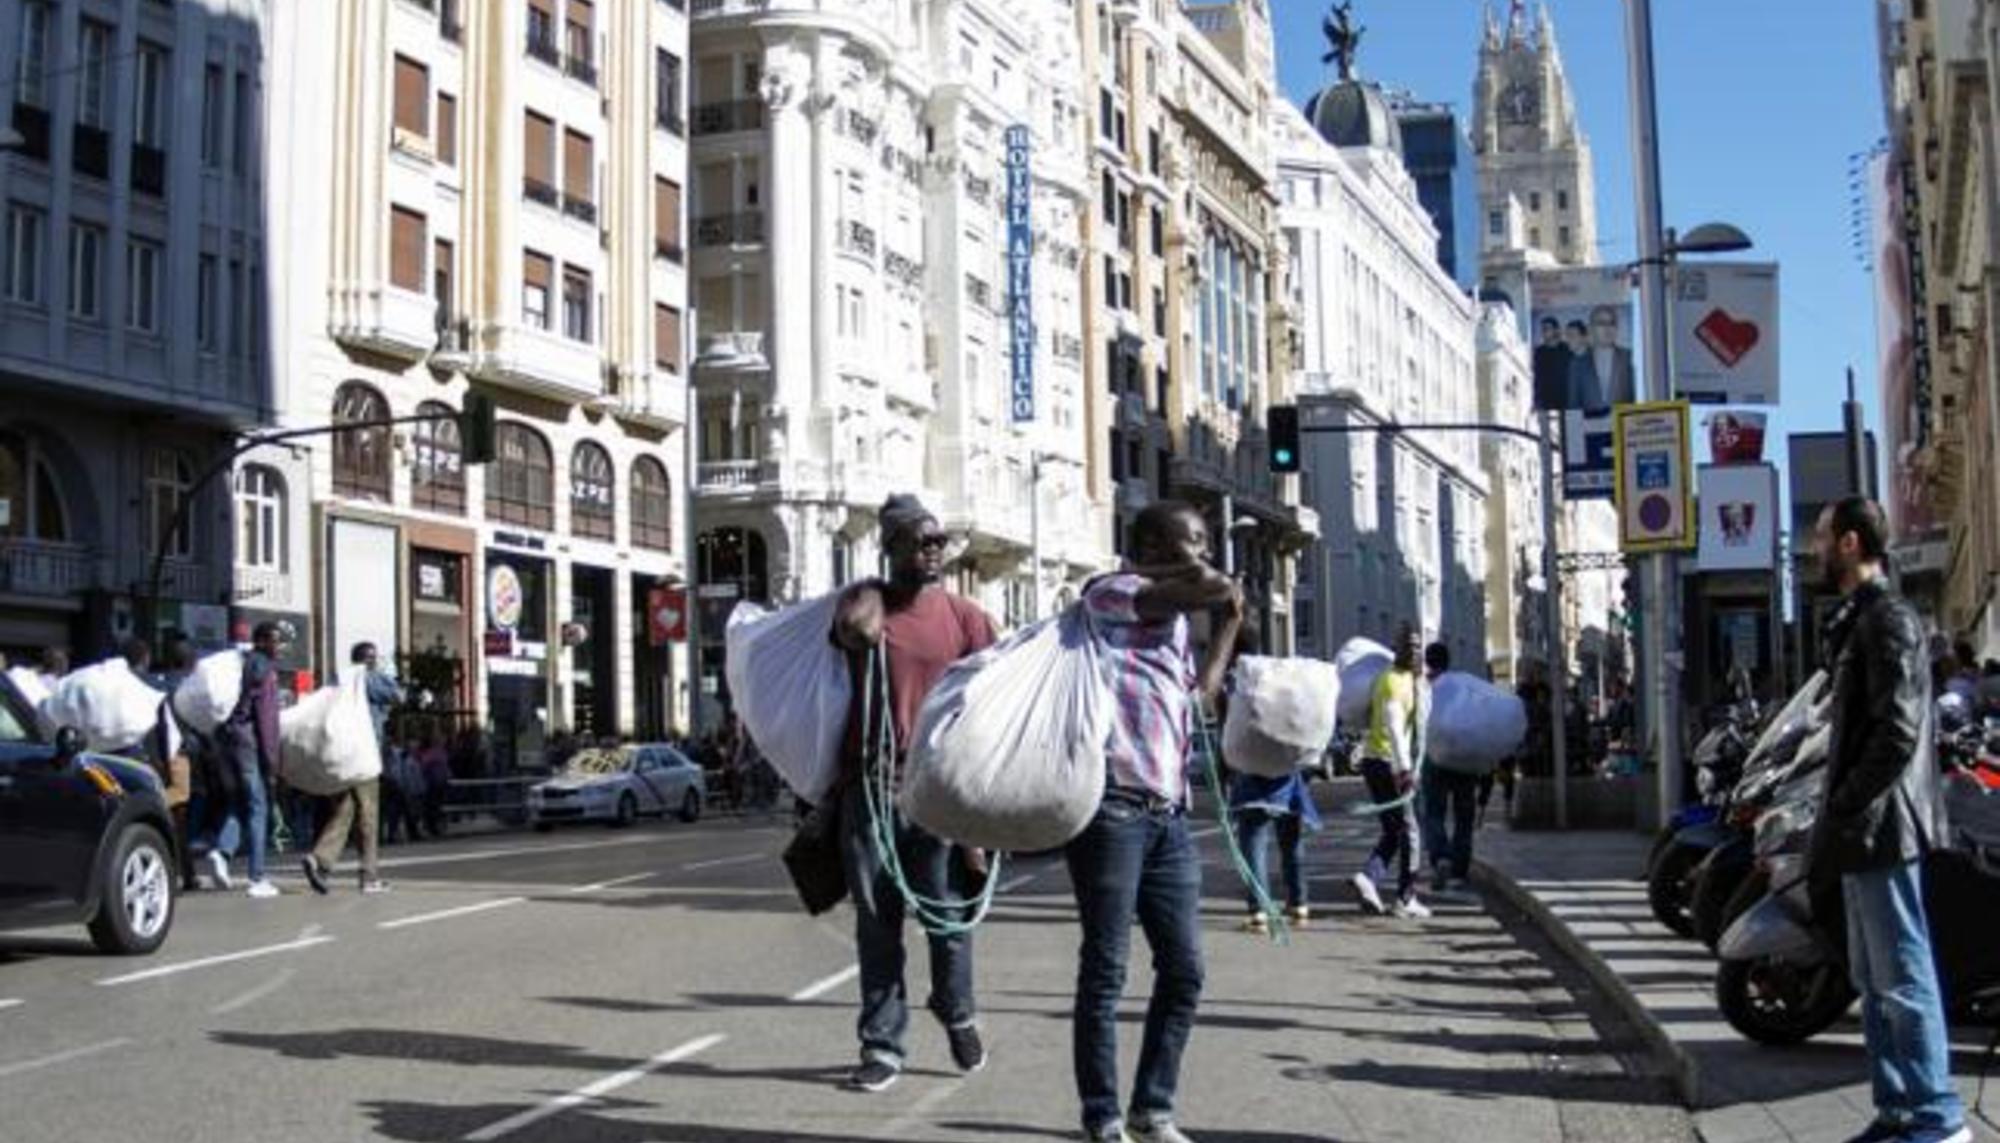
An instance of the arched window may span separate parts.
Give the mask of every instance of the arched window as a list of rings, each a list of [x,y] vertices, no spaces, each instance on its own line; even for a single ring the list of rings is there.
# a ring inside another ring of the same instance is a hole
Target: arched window
[[[391,499],[390,430],[386,427],[336,432],[333,438],[333,487],[336,495],[348,498],[387,501]],[[333,409],[333,422],[339,424],[383,420],[389,416],[389,405],[379,391],[363,383],[350,381],[341,385],[336,392]]]
[[[613,541],[615,537],[614,500],[615,472],[610,456],[602,446],[590,441],[578,443],[573,453],[570,471],[571,532],[578,537]]]
[[[465,510],[465,478],[459,429],[450,407],[436,401],[425,401],[416,408],[419,415],[434,415],[440,419],[417,422],[412,435],[412,501],[415,508],[461,516]]]
[[[70,539],[66,513],[54,475],[33,439],[0,433],[0,506],[0,537],[21,538],[60,542]]]
[[[666,551],[672,548],[672,496],[670,479],[663,464],[653,457],[640,457],[632,467],[631,512],[632,542],[634,546],[651,550]]]
[[[239,541],[235,562],[239,567],[284,572],[286,563],[286,492],[283,478],[276,470],[264,465],[250,465],[238,471],[236,483]]]
[[[149,552],[159,550],[161,537],[173,523],[193,488],[193,466],[184,453],[174,449],[156,448],[150,455],[145,487],[147,511],[147,540]],[[192,559],[191,514],[184,516],[164,547],[167,558]]]
[[[486,515],[490,521],[516,524],[546,531],[553,529],[553,478],[551,452],[547,441],[537,432],[518,422],[501,422],[496,429],[496,457],[487,474]]]

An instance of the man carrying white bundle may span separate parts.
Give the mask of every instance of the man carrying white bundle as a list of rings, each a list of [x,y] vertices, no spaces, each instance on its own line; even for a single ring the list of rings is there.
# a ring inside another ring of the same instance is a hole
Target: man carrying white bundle
[[[846,590],[836,613],[831,637],[849,653],[856,685],[843,756],[841,816],[842,850],[849,891],[855,905],[862,1006],[857,1028],[863,1058],[846,1083],[856,1090],[879,1092],[895,1083],[903,1070],[909,1014],[905,988],[904,899],[877,850],[865,784],[888,766],[892,784],[909,750],[919,709],[937,681],[954,662],[994,644],[993,624],[978,606],[940,587],[948,538],[936,518],[911,495],[895,495],[880,510],[881,541],[890,561],[890,579],[861,582]],[[930,1009],[944,1025],[955,1064],[966,1073],[985,1067],[987,1055],[975,1021],[971,933],[928,934],[931,976]],[[893,828],[898,860],[912,891],[934,901],[961,901],[950,872],[955,847],[898,817]],[[871,703],[867,664],[870,651],[880,652],[890,688],[886,711]],[[879,813],[895,815],[893,804],[879,804]],[[888,740],[887,757],[876,745]]]

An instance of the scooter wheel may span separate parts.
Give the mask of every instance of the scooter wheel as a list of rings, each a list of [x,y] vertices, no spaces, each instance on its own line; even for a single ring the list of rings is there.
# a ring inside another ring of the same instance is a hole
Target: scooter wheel
[[[1653,863],[1648,877],[1647,894],[1652,913],[1661,924],[1680,937],[1691,938],[1695,933],[1690,903],[1693,888],[1692,874],[1709,852],[1690,845],[1675,845],[1664,849]]]
[[[1802,1043],[1835,1024],[1857,997],[1842,967],[1832,962],[1806,966],[1768,959],[1725,960],[1719,965],[1715,989],[1718,1008],[1731,1026],[1747,1038],[1765,1045],[1784,1046]]]

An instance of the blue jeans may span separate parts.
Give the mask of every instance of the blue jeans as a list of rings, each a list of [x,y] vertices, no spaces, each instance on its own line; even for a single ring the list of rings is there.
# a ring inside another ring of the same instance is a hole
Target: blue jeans
[[[1074,1071],[1086,1130],[1096,1130],[1120,1120],[1116,1020],[1125,980],[1134,916],[1142,926],[1153,955],[1154,981],[1130,1107],[1135,1121],[1166,1119],[1172,1116],[1182,1056],[1193,1027],[1204,978],[1199,939],[1200,865],[1185,817],[1177,810],[1146,806],[1109,794],[1090,826],[1067,847],[1066,856],[1083,930],[1073,1022]]]
[[[1955,1129],[1964,1122],[1964,1110],[1951,1077],[1947,1028],[1924,911],[1920,863],[1906,863],[1879,870],[1845,874],[1842,879],[1851,976],[1862,999],[1864,1033],[1870,1061],[1874,1103],[1881,1118],[1910,1126]]]
[[[211,848],[232,860],[240,850],[246,853],[249,877],[253,881],[264,879],[269,836],[268,799],[256,743],[249,733],[225,727],[217,737],[216,744],[223,753],[221,765],[233,767],[239,791],[236,797],[217,807],[215,812],[221,823]]]
[[[854,904],[862,1005],[856,1028],[863,1058],[902,1067],[909,1014],[905,979],[905,899],[882,865],[872,838],[865,791],[856,783],[848,787],[841,807],[843,852],[850,895]],[[972,937],[969,932],[949,935],[928,934],[931,991],[927,1007],[949,1028],[974,1021]],[[905,878],[917,894],[935,900],[962,901],[951,880],[952,846],[899,817],[896,824],[897,851]]]
[[[1247,807],[1236,812],[1241,842],[1254,884],[1268,885],[1268,848],[1274,834],[1279,848],[1287,908],[1299,908],[1308,905],[1307,881],[1304,869],[1305,849],[1305,832],[1300,818],[1294,814],[1273,814],[1259,807]],[[1252,890],[1246,896],[1248,908],[1253,912],[1261,908],[1257,894]]]
[[[1433,764],[1422,768],[1420,780],[1420,800],[1423,829],[1422,848],[1431,858],[1433,868],[1463,880],[1469,877],[1475,821],[1481,782],[1481,776],[1451,771]],[[1447,814],[1451,828],[1447,834]]]

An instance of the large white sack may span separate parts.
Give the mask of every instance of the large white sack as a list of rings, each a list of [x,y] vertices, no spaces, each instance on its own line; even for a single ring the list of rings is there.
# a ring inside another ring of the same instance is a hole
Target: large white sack
[[[1432,682],[1429,720],[1427,726],[1427,762],[1456,772],[1486,774],[1518,749],[1528,730],[1526,707],[1518,696],[1490,682],[1464,672],[1447,671]]]
[[[1105,786],[1105,748],[1115,717],[1114,700],[1106,680],[1101,649],[1079,604],[1029,627],[951,667],[933,687],[918,714],[898,804],[905,816],[934,835],[966,845],[1000,851],[1033,852],[1061,847],[1083,831],[1097,811]]]
[[[177,687],[173,696],[174,711],[180,719],[202,734],[212,734],[233,712],[241,696],[244,672],[244,655],[231,648],[203,657]]]
[[[32,710],[45,736],[52,734],[55,727],[48,717],[45,708],[51,693],[38,671],[28,666],[16,666],[7,669],[6,677]]]
[[[772,612],[747,603],[737,605],[726,626],[726,678],[734,708],[753,742],[799,797],[816,804],[832,785],[838,774],[852,691],[845,654],[830,639],[840,593],[835,592]]]
[[[280,714],[280,776],[287,785],[313,795],[332,795],[381,775],[382,761],[366,696],[364,675],[358,672],[342,685],[320,688]]]
[[[1339,720],[1350,727],[1365,728],[1370,720],[1370,709],[1375,681],[1393,662],[1393,656],[1385,646],[1363,637],[1355,637],[1343,645],[1333,661],[1339,678]]]
[[[164,696],[133,673],[125,660],[116,657],[75,671],[61,679],[53,688],[41,711],[53,726],[70,726],[82,733],[89,751],[117,751],[139,744],[155,727]]]
[[[1333,663],[1308,658],[1275,658],[1245,655],[1236,660],[1223,737],[1224,757],[1231,768],[1262,777],[1281,777],[1317,761],[1333,734],[1341,691],[1341,679]]]

